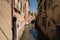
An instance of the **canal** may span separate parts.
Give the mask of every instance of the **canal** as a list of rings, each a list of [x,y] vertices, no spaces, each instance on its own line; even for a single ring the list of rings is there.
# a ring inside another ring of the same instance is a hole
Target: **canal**
[[[25,30],[20,40],[48,40],[50,39],[46,36],[44,34],[40,28],[35,24],[30,24],[32,23],[28,24],[25,28]]]

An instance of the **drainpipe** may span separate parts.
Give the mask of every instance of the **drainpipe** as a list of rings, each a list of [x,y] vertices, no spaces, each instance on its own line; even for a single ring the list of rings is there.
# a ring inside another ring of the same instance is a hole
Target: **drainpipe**
[[[11,0],[11,19],[13,16],[13,0]]]
[[[11,28],[13,28],[13,21],[12,23],[13,19],[13,0],[11,0]],[[13,36],[12,35],[12,40],[13,40]]]

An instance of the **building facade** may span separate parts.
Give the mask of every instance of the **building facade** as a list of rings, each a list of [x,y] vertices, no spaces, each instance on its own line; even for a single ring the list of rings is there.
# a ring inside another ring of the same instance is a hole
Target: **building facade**
[[[12,23],[11,10],[11,5],[10,7],[11,0],[0,0],[0,40],[12,40]]]
[[[59,5],[59,2],[60,0],[37,0],[38,3],[38,14],[36,18],[37,19],[37,24],[39,27],[44,33],[46,35],[46,33],[50,40],[59,40],[59,37],[57,35],[59,32],[58,32],[59,30],[58,30],[60,26],[60,21],[59,21],[60,19],[59,18],[60,17],[59,15],[60,13],[59,10],[60,10],[60,5]],[[59,16],[59,17],[58,17]]]
[[[25,6],[28,6],[26,3],[27,0],[0,0],[0,39],[3,40],[15,40],[13,39],[18,40],[21,38],[21,37],[24,31],[26,22],[26,13],[27,7]],[[28,12],[28,11],[27,10],[27,12]],[[27,14],[27,16],[28,16],[28,15]]]

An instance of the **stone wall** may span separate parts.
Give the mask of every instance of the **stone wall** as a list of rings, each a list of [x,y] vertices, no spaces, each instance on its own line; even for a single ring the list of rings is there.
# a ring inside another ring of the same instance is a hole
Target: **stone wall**
[[[9,4],[4,0],[0,0],[0,40],[12,40],[12,31],[11,18],[11,8],[10,4]]]

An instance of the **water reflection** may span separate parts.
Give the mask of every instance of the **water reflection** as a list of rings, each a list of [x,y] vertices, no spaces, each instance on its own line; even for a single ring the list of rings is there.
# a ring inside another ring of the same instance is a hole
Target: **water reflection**
[[[30,24],[29,23],[28,28],[25,29],[25,32],[24,32],[21,40],[23,39],[24,40],[26,39],[27,40],[27,39],[32,40],[49,40],[49,38],[45,35],[44,34],[40,28],[35,24]],[[33,27],[34,26],[36,27]]]

